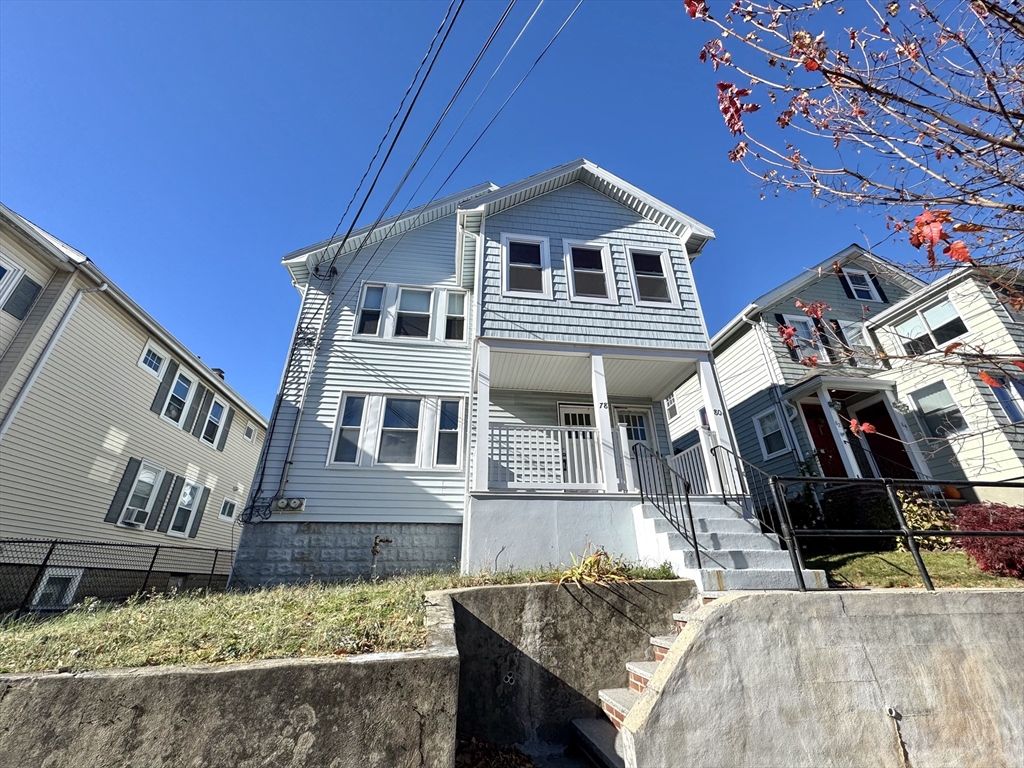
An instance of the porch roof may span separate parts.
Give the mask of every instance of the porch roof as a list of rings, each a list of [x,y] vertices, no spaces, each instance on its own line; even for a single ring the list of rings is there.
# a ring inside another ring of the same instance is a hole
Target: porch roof
[[[794,401],[812,393],[824,385],[827,390],[837,390],[851,392],[877,392],[895,389],[896,382],[890,380],[858,378],[839,376],[816,375],[797,384],[784,391],[783,395],[786,399]]]

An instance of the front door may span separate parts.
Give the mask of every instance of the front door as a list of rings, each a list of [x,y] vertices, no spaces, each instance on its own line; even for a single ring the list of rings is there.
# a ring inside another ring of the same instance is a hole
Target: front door
[[[901,479],[918,479],[908,454],[884,401],[879,402],[859,408],[851,414],[861,422],[874,425],[876,432],[872,434],[867,433],[863,434],[881,477]]]
[[[828,420],[821,405],[814,403],[802,403],[801,408],[809,429],[812,441],[824,476],[829,477],[847,477],[847,471],[840,455]]]

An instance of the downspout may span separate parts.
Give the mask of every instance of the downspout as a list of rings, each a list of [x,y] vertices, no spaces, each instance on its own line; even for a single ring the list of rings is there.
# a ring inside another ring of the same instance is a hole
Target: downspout
[[[108,284],[104,282],[95,288],[89,289],[79,289],[72,299],[33,367],[0,425],[0,440],[2,440],[28,395],[31,389],[44,367],[48,359],[71,319],[84,294],[99,292],[105,292],[108,288]]]

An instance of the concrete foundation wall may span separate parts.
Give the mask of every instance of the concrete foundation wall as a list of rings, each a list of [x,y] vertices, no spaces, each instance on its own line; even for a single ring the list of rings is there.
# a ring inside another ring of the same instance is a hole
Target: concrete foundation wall
[[[640,501],[639,497],[627,496],[609,498],[596,494],[571,497],[566,495],[548,496],[529,494],[510,494],[499,496],[475,496],[471,498],[466,518],[462,569],[467,573],[513,569],[541,568],[571,563],[571,553],[579,557],[590,544],[590,549],[603,548],[610,554],[634,561],[639,558],[632,510]]]
[[[0,765],[11,766],[98,768],[267,768],[449,768],[453,766],[459,661],[454,644],[450,602],[442,599],[428,614],[428,650],[404,653],[376,654],[340,659],[280,660],[234,665],[133,669],[76,674],[0,675]]]
[[[245,526],[239,542],[232,575],[232,586],[263,586],[291,582],[347,580],[371,575],[372,549],[376,536],[393,539],[392,543],[381,543],[377,563],[377,575],[386,575],[424,571],[456,570],[459,564],[462,526],[451,524],[309,522],[285,522],[270,521]]]
[[[873,592],[785,593],[727,596],[701,609],[686,627],[623,724],[626,765],[635,768],[783,766],[817,768],[928,768],[935,767],[1020,768],[1024,761],[1024,591],[949,590],[932,593],[888,590]]]
[[[626,683],[625,662],[651,658],[650,637],[669,633],[673,629],[672,614],[697,600],[696,586],[690,580],[633,582],[610,586],[541,584],[476,588],[446,591],[453,603],[460,662],[459,734],[502,745],[518,745],[525,751],[537,754],[563,750],[572,719],[599,715],[598,690]]]

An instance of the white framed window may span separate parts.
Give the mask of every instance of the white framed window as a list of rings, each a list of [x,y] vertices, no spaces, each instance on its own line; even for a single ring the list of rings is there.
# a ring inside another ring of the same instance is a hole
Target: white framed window
[[[845,339],[846,345],[849,349],[848,353],[859,367],[867,367],[878,368],[882,367],[882,362],[878,355],[864,322],[860,321],[838,320],[839,325]]]
[[[666,398],[664,402],[668,419],[673,419],[677,417],[678,411],[674,393]]]
[[[944,381],[940,380],[910,393],[910,398],[915,405],[926,431],[931,437],[944,438],[969,431],[969,426],[961,410]]]
[[[627,258],[636,306],[664,307],[680,305],[668,251],[661,251],[632,247],[627,249]]]
[[[448,341],[464,341],[466,337],[466,292],[449,289],[447,293],[444,339]]]
[[[19,281],[25,270],[13,261],[0,252],[0,306],[4,303]]]
[[[141,368],[155,377],[161,380],[169,357],[166,352],[150,340],[146,345],[140,358],[138,364]]]
[[[968,333],[969,329],[950,300],[946,299],[922,311],[918,311],[911,317],[893,328],[908,355],[920,355],[936,349],[941,349],[962,336]]]
[[[421,398],[394,397],[388,396],[384,398],[384,407],[378,439],[377,464],[406,465],[417,465],[419,441],[421,408],[422,402]]]
[[[363,288],[359,311],[357,315],[355,334],[362,335],[379,336],[383,325],[382,318],[385,286],[377,284],[366,284]]]
[[[615,286],[610,247],[605,244],[569,241],[564,239],[566,275],[570,300],[589,303],[618,304]]]
[[[1024,381],[1010,376],[992,374],[991,378],[1002,386],[989,386],[1011,424],[1024,423]]]
[[[785,453],[790,450],[788,440],[783,429],[781,420],[776,408],[772,408],[754,416],[753,421],[764,459],[768,460]]]
[[[430,339],[431,313],[433,302],[433,290],[427,289],[403,288],[399,289],[398,303],[395,321],[394,336]]]
[[[1013,293],[1005,286],[998,283],[990,283],[990,289],[995,296],[996,300],[1003,308],[1009,318],[1012,322],[1024,324],[1024,307],[1016,310],[1011,302],[1011,298],[1018,298],[1018,295],[1024,295],[1024,284],[1013,284]]]
[[[245,428],[244,433],[244,439],[250,443],[254,442],[255,438],[256,430],[255,426],[250,422],[248,422]]]
[[[197,510],[199,501],[203,488],[201,484],[193,480],[185,480],[180,495],[174,502],[175,506],[167,533],[171,536],[180,537],[187,537],[193,519]]]
[[[162,413],[164,418],[177,426],[181,426],[183,420],[194,390],[194,380],[183,372],[179,372],[170,391]]]
[[[234,521],[237,508],[237,501],[226,497],[223,501],[219,514],[219,518],[226,521]]]
[[[458,399],[440,399],[438,404],[437,423],[437,436],[434,462],[435,466],[443,466],[454,467],[460,464],[460,456],[462,411],[463,401]]]
[[[120,519],[120,524],[128,527],[139,528],[143,527],[153,514],[158,514],[159,510],[153,509],[159,485],[164,475],[164,469],[147,461],[143,461],[126,503]]]
[[[842,267],[842,271],[855,298],[859,300],[877,302],[881,302],[878,292],[868,273],[864,271],[846,267]]]
[[[223,427],[228,408],[224,403],[215,397],[212,402],[200,435],[201,440],[213,446],[216,446]]]
[[[821,363],[829,363],[830,361],[822,339],[813,322],[809,317],[802,316],[782,315],[786,324],[796,329],[796,336],[793,340],[798,356],[801,360],[810,355],[816,355]]]
[[[36,609],[65,609],[72,605],[84,572],[83,568],[47,567],[34,593],[31,606]]]
[[[552,284],[550,262],[549,241],[547,237],[507,234],[503,232],[501,241],[502,245],[502,295],[530,298],[552,298]]]
[[[360,457],[359,449],[361,436],[364,426],[364,417],[366,409],[366,395],[345,394],[341,408],[341,416],[336,433],[333,461],[337,463],[354,464],[359,463]]]

